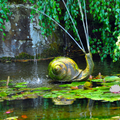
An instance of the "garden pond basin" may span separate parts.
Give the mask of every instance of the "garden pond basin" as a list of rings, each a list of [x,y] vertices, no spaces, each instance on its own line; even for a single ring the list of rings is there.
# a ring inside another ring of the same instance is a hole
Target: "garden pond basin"
[[[72,104],[60,105],[56,105],[53,98],[44,98],[41,96],[39,96],[35,98],[29,98],[21,100],[22,99],[14,100],[5,100],[1,102],[0,103],[0,120],[7,120],[7,118],[16,116],[16,119],[18,116],[18,120],[24,120],[22,119],[31,120],[79,120],[79,119],[83,120],[96,119],[96,120],[100,119],[105,120],[103,119],[110,120],[118,120],[120,115],[120,102],[118,101],[113,102],[109,102],[97,100],[92,100],[84,98],[78,98],[72,101],[71,100]],[[47,77],[47,70],[50,60],[42,60],[44,61],[34,62],[16,62],[4,63],[0,63],[0,81],[5,80],[6,80],[9,75],[13,83],[27,82],[27,87],[32,88],[48,87],[57,89],[56,88],[62,83],[51,83],[51,79]],[[105,76],[109,75],[115,75],[120,73],[120,62],[115,63],[108,61],[101,62],[101,61],[96,60],[95,62],[94,60],[95,67],[92,75],[96,77],[100,71],[102,73],[101,74]],[[80,68],[84,69],[86,64],[84,60],[80,59],[75,59],[75,60],[79,67]],[[12,111],[8,114],[5,112],[9,110],[11,110]]]

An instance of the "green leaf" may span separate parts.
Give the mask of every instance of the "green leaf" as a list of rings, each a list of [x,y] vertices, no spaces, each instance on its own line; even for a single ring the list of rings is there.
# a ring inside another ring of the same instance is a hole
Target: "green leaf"
[[[35,90],[50,90],[52,88],[46,87],[38,87],[40,88],[35,88]]]
[[[0,17],[0,22],[3,23],[3,19],[1,18]]]
[[[23,87],[27,87],[27,85],[16,85],[15,87],[19,88]]]
[[[120,78],[117,76],[108,76],[104,78],[106,82],[107,81],[111,81],[120,80]]]
[[[4,28],[2,29],[5,29],[5,25],[1,26]]]
[[[3,31],[3,29],[0,29],[0,31],[4,32]]]
[[[4,36],[7,36],[5,35],[7,34],[3,33]]]
[[[19,82],[21,83],[16,83],[16,85],[23,85],[28,83],[26,82]]]

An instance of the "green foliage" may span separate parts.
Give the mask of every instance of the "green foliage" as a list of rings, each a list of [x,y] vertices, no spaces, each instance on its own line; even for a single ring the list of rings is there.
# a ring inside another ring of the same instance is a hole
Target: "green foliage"
[[[3,36],[7,36],[6,35],[4,32],[5,27],[4,24],[4,20],[8,21],[8,19],[9,21],[8,16],[12,14],[10,10],[10,6],[9,8],[7,1],[8,3],[8,0],[0,0],[0,30],[3,34]],[[4,39],[3,38],[3,40],[4,40]]]
[[[120,35],[119,33],[118,39],[116,43],[116,48],[115,46],[114,52],[113,61],[116,62],[120,57]]]
[[[118,0],[105,0],[99,1],[93,0],[89,0],[90,4],[89,5],[90,9],[90,13],[92,14],[94,21],[97,21],[102,25],[98,27],[100,28],[96,28],[93,30],[93,34],[94,33],[100,32],[100,38],[98,37],[95,38],[90,40],[91,48],[92,53],[99,53],[101,57],[101,61],[102,60],[107,57],[107,56],[109,53],[112,59],[113,57],[114,61],[117,61],[120,56],[119,54],[118,56],[118,51],[116,56],[116,52],[114,50],[116,47],[116,45],[115,45],[118,35],[120,32],[120,1]],[[114,54],[115,56],[114,58]]]
[[[17,57],[16,55],[16,59],[30,59],[33,58],[31,59],[35,58],[27,53],[23,52],[21,52]]]
[[[79,10],[78,1],[76,0],[77,1],[73,0],[68,0],[66,3],[66,5],[72,17],[73,21],[76,27],[77,25],[77,21],[76,20],[80,13],[79,14]],[[65,24],[65,28],[66,30],[70,30],[73,31],[74,35],[76,36],[75,39],[78,40],[77,35],[75,29],[76,28],[74,28],[69,15],[67,11],[65,11],[64,18]]]
[[[120,52],[115,52],[116,44],[115,44],[117,40],[118,34],[120,31],[120,7],[119,9],[120,4],[119,0],[112,0],[108,1],[108,0],[99,1],[93,0],[89,0],[89,6],[90,10],[86,12],[88,12],[88,14],[91,14],[93,18],[93,22],[96,21],[100,24],[99,28],[95,28],[92,32],[95,34],[98,33],[101,35],[90,39],[91,52],[94,54],[98,52],[102,60],[108,56],[106,55],[110,55],[113,60],[116,61],[119,59],[120,55],[118,53]],[[58,22],[60,21],[64,21],[63,26],[66,30],[70,30],[73,31],[76,40],[78,40],[77,35],[77,34],[70,19],[70,16],[67,11],[65,7],[60,7],[59,2],[59,1],[50,0],[52,1],[46,1],[46,3],[42,2],[37,2],[37,6],[35,3],[34,8],[36,8],[40,11],[44,11],[46,14],[53,18]],[[80,18],[81,20],[81,17],[79,11],[78,1],[71,0],[67,0],[66,3],[66,5],[72,17],[76,27],[78,26],[77,19]],[[39,15],[40,22],[39,25],[41,26],[42,34],[51,34],[55,27],[55,24],[48,18],[40,14]],[[37,12],[33,11],[32,10],[32,14]],[[82,2],[81,0],[82,6],[84,6]],[[43,9],[43,5],[44,7],[45,5],[44,10]],[[50,8],[54,8],[54,10],[52,9]],[[62,10],[62,14],[61,16],[61,12]],[[84,9],[84,8],[85,7],[81,8]],[[32,0],[31,1],[33,4]],[[46,9],[47,7],[47,11]]]
[[[96,22],[97,22],[99,27],[94,28],[92,32],[97,36],[95,37],[90,39],[91,52],[94,54],[95,53],[99,53],[100,57],[101,55],[101,60],[105,60],[103,59],[107,57],[107,55],[110,55],[113,60],[115,61],[119,60],[120,55],[119,50],[116,44],[115,44],[118,39],[117,37],[119,36],[120,30],[120,4],[119,0],[105,0],[99,1],[93,0],[90,0],[86,1],[89,6],[87,6],[87,14],[88,14],[93,17],[93,23]],[[63,4],[62,1],[58,0],[43,0],[45,1],[39,0],[21,0],[19,1],[26,2],[30,1],[29,2],[32,7],[30,19],[31,17],[32,21],[36,14],[38,15],[39,23],[42,35],[52,35],[53,32],[56,28],[56,24],[51,20],[47,17],[40,13],[41,12],[45,13],[45,14],[54,19],[59,23],[67,30],[69,30],[73,32],[74,33],[74,37],[77,41],[78,39],[77,34],[73,25],[70,19],[70,17],[66,9],[62,4]],[[4,25],[4,20],[9,21],[8,16],[11,15],[10,8],[8,2],[8,0],[0,0],[0,31],[2,31],[3,32],[3,36],[6,36],[4,32],[5,26]],[[67,0],[66,3],[66,5],[73,19],[75,25],[78,30],[78,25],[77,20],[80,19],[81,21],[81,17],[77,0]],[[82,2],[84,2],[81,0],[82,7],[83,6],[84,6]],[[95,34],[99,33],[99,36]],[[84,9],[84,7],[81,8]],[[17,0],[12,0],[15,1]],[[88,3],[89,1],[89,5]]]
[[[59,6],[59,4],[60,3],[56,2],[56,0],[45,0],[44,2],[39,0],[35,0],[37,1],[35,2],[32,0],[28,0],[30,1],[33,8],[31,12],[31,17],[29,18],[33,19],[35,14],[37,13],[39,15],[38,19],[39,17],[39,24],[41,27],[40,26],[41,32],[42,36],[43,35],[47,34],[45,35],[51,35],[52,33],[53,30],[54,32],[56,25],[56,24],[47,17],[39,13],[40,10],[42,12],[54,19],[58,22],[59,22],[59,15],[61,14],[61,10]],[[58,1],[60,0],[57,0]]]
[[[86,83],[85,81],[79,82],[71,82],[73,83],[58,85],[60,86],[56,88],[45,87],[31,88],[27,87],[27,82],[14,83],[14,85],[8,87],[4,86],[1,86],[0,89],[0,101],[9,100],[25,99],[30,98],[38,98],[36,97],[41,96],[44,98],[54,98],[57,100],[56,103],[59,99],[59,101],[67,101],[71,99],[78,99],[76,98],[82,99],[86,98],[94,100],[114,102],[112,101],[120,101],[120,97],[119,93],[114,94],[116,93],[110,91],[111,87],[111,86],[116,85],[114,86],[119,86],[120,84],[120,78],[116,76],[108,76],[102,79],[93,79],[91,80],[91,84],[95,83],[97,84],[96,85],[89,89],[85,89],[85,85]],[[80,85],[84,86],[84,89],[78,88],[82,86]],[[71,88],[75,86],[78,89],[73,89]],[[0,81],[6,83],[6,81],[4,80]],[[115,89],[114,87],[115,91],[118,91]],[[96,83],[100,82],[99,84]]]

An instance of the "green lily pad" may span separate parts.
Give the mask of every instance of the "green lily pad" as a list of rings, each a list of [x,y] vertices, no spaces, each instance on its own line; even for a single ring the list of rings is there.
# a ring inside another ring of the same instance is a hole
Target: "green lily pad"
[[[47,93],[42,96],[45,98],[54,98],[58,96],[58,95],[50,93]]]
[[[83,81],[81,82],[72,82],[71,84],[67,84],[59,85],[59,87],[73,87],[81,85],[85,85],[83,84],[87,81]]]
[[[86,81],[81,81],[83,82],[72,82],[71,85],[74,86],[84,85]]]
[[[109,90],[110,88],[111,87],[101,86],[99,87],[95,87],[91,89],[95,90]]]
[[[28,98],[35,98],[39,97],[35,94],[30,94],[26,96],[26,100]]]
[[[90,81],[95,82],[103,82],[103,79],[93,79]]]
[[[34,88],[20,88],[17,90],[22,91],[32,91],[36,89]]]
[[[0,92],[0,97],[4,97],[8,95],[7,94],[6,92]]]
[[[85,98],[85,96],[81,95],[75,95],[74,98],[78,98],[81,99]]]
[[[41,93],[41,91],[33,91],[33,93]]]
[[[64,92],[68,92],[68,90],[59,90],[59,92],[66,93]]]
[[[23,87],[22,88],[27,87],[27,85],[17,85],[14,87],[19,88]]]
[[[40,87],[38,88],[33,89],[35,90],[50,90],[52,88],[46,87]]]
[[[104,78],[105,81],[109,81],[120,80],[120,78],[117,76],[108,76]]]
[[[0,80],[0,82],[7,82],[7,80]],[[14,80],[10,80],[8,81],[12,81]]]
[[[101,85],[108,86],[110,87],[117,84],[118,85],[120,85],[120,81],[113,81],[115,82],[111,82],[101,83]]]
[[[58,90],[54,90],[50,92],[54,93],[58,93],[60,91]]]
[[[76,97],[77,96],[73,95],[67,94],[69,95],[64,95],[61,97],[68,99],[75,99]]]
[[[68,87],[68,84],[62,84],[64,85],[59,85],[59,87]]]
[[[82,89],[75,89],[77,90],[72,90],[69,92],[80,93],[84,90]]]
[[[19,82],[21,83],[16,83],[16,85],[24,85],[28,83],[26,82]]]

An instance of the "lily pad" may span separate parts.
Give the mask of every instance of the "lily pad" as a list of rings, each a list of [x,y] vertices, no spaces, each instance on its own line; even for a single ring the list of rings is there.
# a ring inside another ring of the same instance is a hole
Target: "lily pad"
[[[17,85],[14,87],[19,88],[23,87],[22,88],[27,87],[27,85]]]
[[[0,80],[0,82],[7,82],[7,80]],[[8,81],[12,81],[14,80],[10,80]]]
[[[33,93],[41,93],[41,91],[33,91]]]
[[[45,98],[54,98],[58,96],[58,95],[50,93],[47,93],[42,96]]]
[[[120,78],[117,76],[108,76],[104,78],[105,81],[109,81],[120,80]]]
[[[21,83],[16,83],[16,85],[24,85],[28,83],[26,82],[19,82]]]
[[[103,82],[103,79],[93,79],[90,81],[95,82]]]
[[[77,90],[72,90],[69,92],[80,93],[84,90],[82,89],[75,89]]]
[[[64,85],[59,85],[59,87],[68,87],[68,84],[62,84]]]
[[[110,86],[108,87],[118,84],[116,85],[120,85],[120,81],[113,81],[115,82],[111,82],[101,83],[101,85],[108,86]]]
[[[50,90],[52,88],[46,87],[40,87],[38,88],[33,89],[35,90]]]
[[[83,82],[72,82],[71,85],[74,86],[84,85],[86,81],[81,81]]]
[[[68,90],[59,90],[59,92],[66,93],[64,92],[68,92]]]
[[[0,92],[0,97],[4,97],[8,95],[7,94],[6,92]]]

